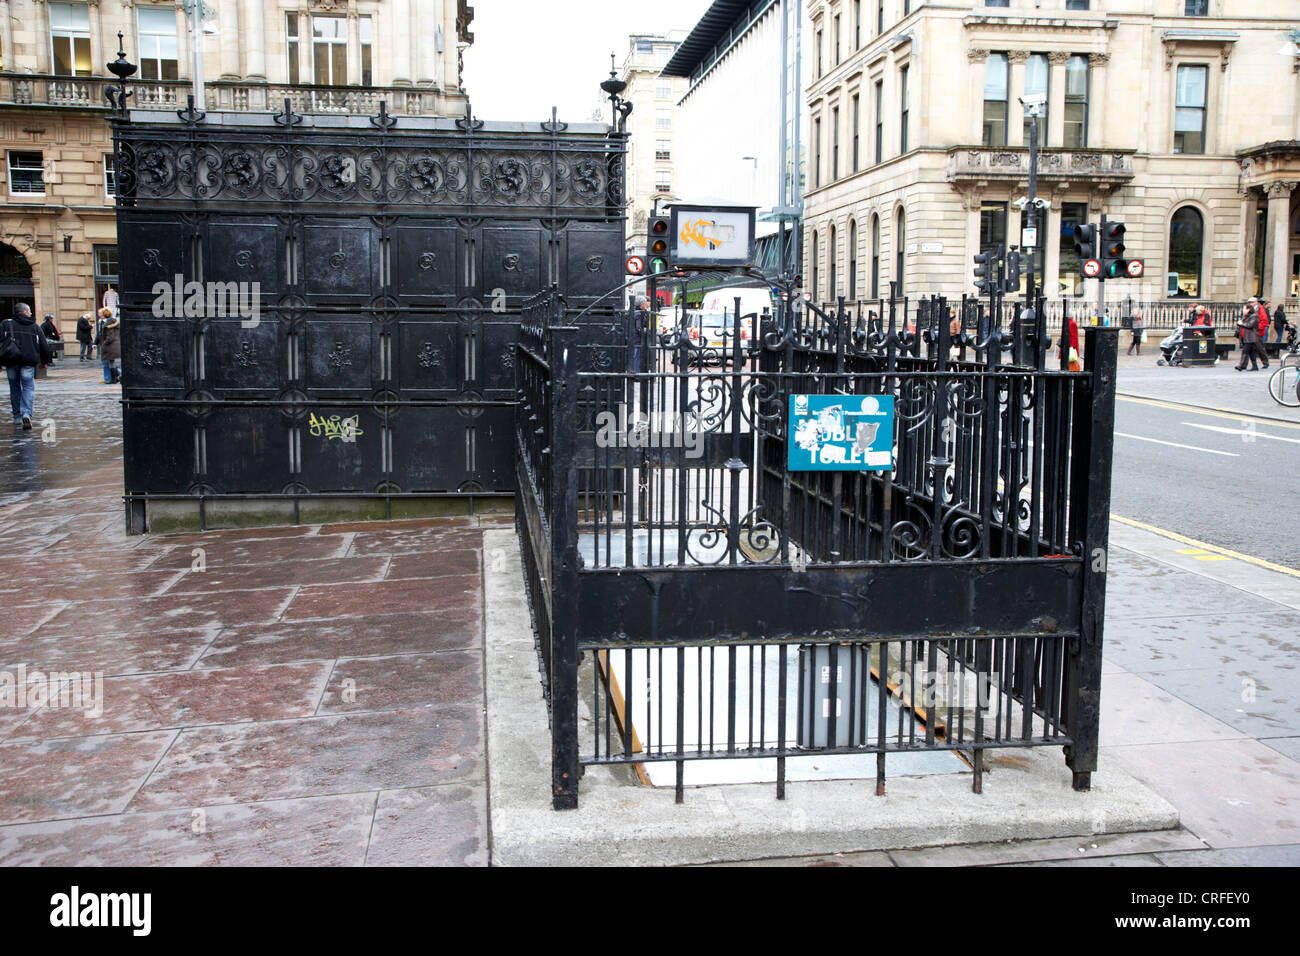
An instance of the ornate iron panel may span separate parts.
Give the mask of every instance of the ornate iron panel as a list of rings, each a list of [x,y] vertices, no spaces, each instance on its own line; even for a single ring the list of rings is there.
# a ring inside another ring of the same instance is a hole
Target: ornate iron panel
[[[142,502],[157,497],[415,496],[511,493],[515,478],[513,422],[515,348],[522,302],[542,288],[559,287],[574,314],[594,304],[584,324],[584,353],[608,363],[621,341],[611,309],[598,300],[623,284],[622,136],[598,125],[571,128],[564,123],[508,124],[376,116],[365,127],[331,125],[292,113],[211,117],[183,111],[173,121],[153,112],[115,115],[123,344],[127,493],[134,530],[142,530]]]

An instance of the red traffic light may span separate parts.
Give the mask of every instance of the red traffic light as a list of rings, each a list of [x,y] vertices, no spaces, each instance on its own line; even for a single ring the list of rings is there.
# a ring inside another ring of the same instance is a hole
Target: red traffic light
[[[666,233],[668,229],[668,221],[665,219],[656,219],[652,220],[650,230],[653,235],[661,235]]]

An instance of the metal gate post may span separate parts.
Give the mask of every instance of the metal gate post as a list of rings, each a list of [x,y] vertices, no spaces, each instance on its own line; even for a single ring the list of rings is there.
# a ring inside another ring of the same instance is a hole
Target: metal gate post
[[[551,380],[548,398],[551,404],[552,433],[549,461],[551,498],[548,507],[551,523],[552,612],[551,631],[551,708],[553,809],[575,809],[578,804],[579,764],[577,715],[578,705],[578,544],[577,521],[577,328],[562,327],[550,329]]]
[[[1064,705],[1068,706],[1066,726],[1073,743],[1066,748],[1066,762],[1073,772],[1074,790],[1090,790],[1091,774],[1098,765],[1099,708],[1108,549],[1118,338],[1119,327],[1087,327],[1085,334],[1085,370],[1089,376],[1076,393],[1076,423],[1071,482],[1071,539],[1084,542],[1081,628],[1079,641],[1071,648]]]

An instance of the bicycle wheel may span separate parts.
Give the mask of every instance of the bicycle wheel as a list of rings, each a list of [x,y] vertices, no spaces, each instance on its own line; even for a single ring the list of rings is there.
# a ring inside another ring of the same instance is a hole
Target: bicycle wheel
[[[1300,407],[1300,367],[1292,365],[1286,365],[1274,371],[1269,380],[1269,394],[1278,404],[1288,407]]]

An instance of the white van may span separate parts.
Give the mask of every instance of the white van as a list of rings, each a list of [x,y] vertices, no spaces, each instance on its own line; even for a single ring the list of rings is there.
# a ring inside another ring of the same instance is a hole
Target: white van
[[[765,309],[770,312],[773,308],[771,292],[766,288],[743,287],[745,288],[723,288],[707,292],[702,303],[701,311],[705,313],[721,313],[730,315],[734,310],[736,297],[741,299],[741,316],[753,314],[761,317]]]

